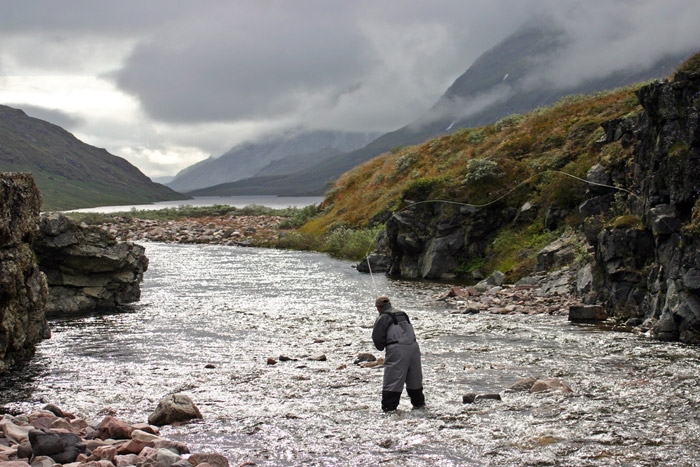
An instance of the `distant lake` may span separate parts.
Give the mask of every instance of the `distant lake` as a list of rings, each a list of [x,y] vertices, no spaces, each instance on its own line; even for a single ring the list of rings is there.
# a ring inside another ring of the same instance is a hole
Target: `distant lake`
[[[129,211],[133,209],[138,210],[156,210],[168,208],[176,208],[180,206],[200,206],[227,205],[239,208],[253,205],[270,207],[276,209],[284,209],[290,207],[303,207],[315,204],[319,204],[323,201],[324,197],[285,197],[271,195],[267,196],[244,196],[222,197],[215,196],[209,197],[197,197],[186,200],[166,201],[149,204],[137,205],[106,206],[73,210],[72,212],[88,212],[109,213]]]

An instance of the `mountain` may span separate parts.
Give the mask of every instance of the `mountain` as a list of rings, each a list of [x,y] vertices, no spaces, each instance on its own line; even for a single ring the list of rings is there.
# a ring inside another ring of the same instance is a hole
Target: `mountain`
[[[380,136],[362,148],[320,161],[312,170],[262,179],[251,179],[211,187],[219,195],[236,194],[323,195],[330,182],[354,167],[396,147],[418,144],[436,136],[452,133],[461,128],[470,128],[489,124],[509,115],[525,113],[539,107],[551,105],[566,95],[591,93],[667,76],[690,54],[669,55],[644,69],[633,69],[566,87],[556,87],[546,83],[534,85],[532,78],[546,72],[557,56],[557,52],[565,51],[569,40],[565,32],[550,24],[536,23],[525,26],[480,56],[462,75],[458,77],[430,110],[410,124]],[[207,193],[209,189],[196,192],[200,194]]]
[[[79,140],[73,135],[60,127],[45,121],[27,116],[22,110],[0,105],[0,172],[31,172],[42,195],[42,210],[62,210],[111,205],[144,204],[159,201],[183,199],[188,198],[163,185],[154,183],[134,166],[124,159],[111,154],[104,149],[91,146]]]
[[[217,158],[210,157],[180,171],[168,186],[177,191],[184,192],[263,175],[265,170],[269,171],[268,164],[288,157],[292,158],[285,164],[288,169],[277,166],[276,172],[285,171],[289,173],[299,170],[298,161],[313,153],[320,159],[354,150],[363,147],[378,135],[378,133],[358,133],[321,130],[313,131],[295,130],[277,135],[269,136],[262,141],[237,145]]]

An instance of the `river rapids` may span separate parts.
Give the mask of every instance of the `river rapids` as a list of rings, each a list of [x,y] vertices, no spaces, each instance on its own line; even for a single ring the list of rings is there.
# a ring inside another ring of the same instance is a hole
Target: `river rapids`
[[[42,342],[27,367],[0,380],[0,404],[7,410],[27,412],[48,402],[95,421],[110,413],[130,423],[145,422],[163,395],[176,392],[188,393],[205,418],[185,425],[162,427],[162,436],[186,443],[193,452],[216,452],[227,456],[231,465],[292,466],[700,466],[700,348],[653,341],[643,335],[596,326],[570,324],[565,316],[531,315],[452,314],[432,299],[450,285],[396,280],[358,273],[348,261],[334,260],[322,254],[237,247],[145,244],[150,264],[143,281],[141,302],[123,312],[91,314],[51,320],[52,338]],[[410,314],[422,349],[427,409],[413,411],[405,392],[398,412],[384,415],[380,408],[382,368],[362,368],[353,363],[359,353],[369,352],[381,357],[371,343],[371,330],[376,314],[374,299],[379,294],[391,296],[394,306]],[[505,389],[524,377],[555,377],[572,387],[572,393],[509,392]],[[500,393],[503,400],[478,400],[473,404],[462,404],[462,395],[469,393]],[[267,359],[289,358],[272,366]]]

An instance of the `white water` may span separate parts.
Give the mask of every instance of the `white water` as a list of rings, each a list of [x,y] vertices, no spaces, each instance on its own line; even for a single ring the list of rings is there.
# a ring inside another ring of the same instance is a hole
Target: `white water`
[[[392,280],[375,275],[379,293],[391,295],[396,306],[409,312],[422,348],[428,410],[412,411],[404,395],[398,414],[385,415],[380,411],[381,369],[363,369],[352,363],[359,352],[379,353],[372,347],[370,335],[375,314],[372,278],[356,272],[350,263],[319,254],[234,247],[149,244],[145,248],[151,263],[144,279],[142,301],[128,313],[96,314],[52,321],[53,337],[41,344],[28,368],[1,381],[0,403],[8,409],[25,411],[50,402],[94,420],[110,412],[132,423],[145,421],[161,397],[175,391],[188,393],[204,414],[204,420],[179,427],[164,427],[162,435],[188,443],[193,452],[218,452],[226,455],[233,466],[253,461],[257,466],[615,466],[699,466],[700,348],[651,341],[636,334],[607,331],[593,325],[571,325],[562,316],[453,315],[432,303],[431,296],[447,289],[446,285]],[[557,377],[572,387],[573,394],[506,393],[505,388],[525,377]],[[462,395],[469,392],[500,392],[504,400],[462,405]],[[283,355],[297,359],[268,366],[266,359]],[[307,357],[324,353],[327,361],[311,361]]]

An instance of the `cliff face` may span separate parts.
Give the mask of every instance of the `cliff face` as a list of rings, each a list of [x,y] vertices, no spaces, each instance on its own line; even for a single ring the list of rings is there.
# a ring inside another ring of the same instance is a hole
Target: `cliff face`
[[[49,288],[46,310],[47,314],[71,313],[112,308],[140,300],[140,284],[148,264],[144,247],[130,242],[118,242],[114,235],[96,226],[79,225],[69,218],[59,213],[41,216],[39,232],[32,246],[38,257],[41,269],[47,277]]]
[[[41,196],[30,174],[2,173],[0,177],[0,374],[17,361],[27,357],[33,353],[35,344],[44,338],[48,338],[50,334],[44,314],[47,292],[47,284],[44,274],[40,272],[30,244],[37,234]]]
[[[700,343],[700,189],[700,74],[678,73],[672,82],[656,82],[640,89],[637,95],[644,110],[640,115],[607,123],[605,144],[618,144],[632,149],[632,158],[625,163],[605,168],[604,174],[610,184],[627,190],[592,195],[607,212],[624,206],[628,212],[627,221],[604,225],[595,222],[595,217],[589,219],[587,236],[595,246],[596,259],[586,300],[603,302],[618,315],[636,317],[655,323],[652,328],[653,336],[663,340],[678,340],[690,343]]]

